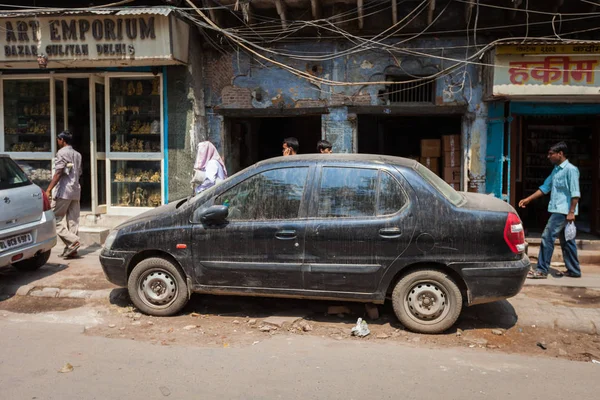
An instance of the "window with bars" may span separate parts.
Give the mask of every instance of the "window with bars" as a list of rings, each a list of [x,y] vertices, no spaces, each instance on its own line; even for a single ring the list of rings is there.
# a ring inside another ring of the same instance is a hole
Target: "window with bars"
[[[412,79],[407,77],[405,78],[396,78],[393,80],[387,79],[391,82],[386,86],[385,97],[389,104],[410,103],[433,103],[435,95],[435,80],[427,80],[412,82],[400,82],[403,80],[410,80]]]

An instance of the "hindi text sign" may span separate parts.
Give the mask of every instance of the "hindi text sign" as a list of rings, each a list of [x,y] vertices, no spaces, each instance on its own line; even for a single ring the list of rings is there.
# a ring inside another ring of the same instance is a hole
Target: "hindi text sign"
[[[494,68],[493,91],[494,96],[522,95],[526,96],[537,95],[562,95],[599,94],[600,82],[598,71],[600,67],[600,56],[592,55],[552,55],[548,56],[544,55],[527,56],[521,55],[496,55]]]

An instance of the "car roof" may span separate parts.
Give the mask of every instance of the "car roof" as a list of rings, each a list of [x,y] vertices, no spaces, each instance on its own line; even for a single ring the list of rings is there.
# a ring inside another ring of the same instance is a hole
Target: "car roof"
[[[354,163],[371,164],[385,164],[397,166],[414,169],[416,161],[411,159],[393,156],[369,154],[318,154],[306,154],[283,157],[283,156],[267,159],[256,164],[256,166],[267,166],[273,164],[288,163],[292,162],[296,163],[300,162],[304,163],[309,162],[321,162],[326,161],[332,163],[346,163],[350,162]]]

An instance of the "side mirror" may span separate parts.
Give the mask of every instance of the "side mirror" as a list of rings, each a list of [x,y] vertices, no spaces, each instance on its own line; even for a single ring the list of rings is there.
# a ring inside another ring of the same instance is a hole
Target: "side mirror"
[[[202,223],[210,225],[218,224],[222,224],[226,223],[226,219],[228,215],[229,210],[227,206],[219,205],[214,205],[204,210],[200,215],[200,219]]]

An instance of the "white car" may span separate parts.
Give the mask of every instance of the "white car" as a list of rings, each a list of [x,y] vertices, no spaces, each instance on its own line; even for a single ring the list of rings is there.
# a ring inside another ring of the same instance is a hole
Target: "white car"
[[[57,241],[55,219],[49,200],[44,190],[31,182],[21,168],[7,155],[0,154],[0,268],[11,264],[15,267],[24,270],[35,270],[45,265],[50,256],[51,249],[55,246]]]

